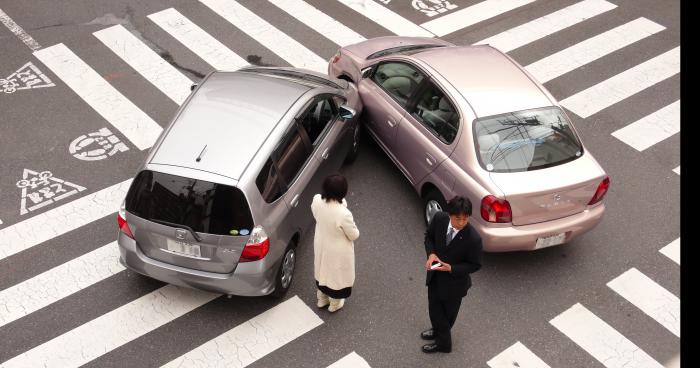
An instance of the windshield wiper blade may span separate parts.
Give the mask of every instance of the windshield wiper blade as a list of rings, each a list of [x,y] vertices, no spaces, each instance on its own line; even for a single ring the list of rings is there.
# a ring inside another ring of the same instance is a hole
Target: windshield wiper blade
[[[161,220],[153,219],[149,220],[163,225],[168,226],[185,229],[189,231],[197,242],[201,242],[201,239],[192,228],[186,225],[178,224],[173,223]]]

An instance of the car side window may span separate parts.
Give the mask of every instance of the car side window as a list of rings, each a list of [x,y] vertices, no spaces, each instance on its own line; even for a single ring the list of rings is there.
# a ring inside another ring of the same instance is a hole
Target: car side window
[[[411,115],[425,126],[437,137],[445,143],[449,144],[453,142],[457,134],[459,126],[459,115],[454,106],[441,90],[432,83],[428,83],[428,86],[423,90],[415,103],[416,107],[410,109]]]
[[[307,134],[312,145],[316,146],[326,128],[338,115],[338,111],[331,97],[329,96],[311,103],[312,104],[302,116],[299,121],[304,130]]]
[[[397,100],[401,106],[405,107],[409,99],[416,90],[424,78],[424,74],[414,67],[405,63],[397,62],[387,62],[379,65],[372,76],[372,80],[379,85],[388,93]]]
[[[293,124],[291,128],[286,134],[273,154],[278,168],[280,177],[285,185],[288,186],[295,180],[307,160],[310,156],[311,152],[309,148],[302,138],[296,124]]]
[[[282,186],[280,184],[278,173],[276,167],[273,162],[269,157],[256,179],[256,184],[264,200],[268,203],[272,203],[283,194]]]

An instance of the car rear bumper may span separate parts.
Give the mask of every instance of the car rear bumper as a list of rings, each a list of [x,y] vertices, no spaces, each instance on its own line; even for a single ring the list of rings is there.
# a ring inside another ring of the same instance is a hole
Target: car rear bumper
[[[120,232],[118,241],[120,253],[120,263],[129,269],[149,277],[168,283],[180,286],[210,291],[218,293],[245,296],[260,296],[267,295],[274,291],[276,272],[276,268],[271,260],[266,258],[260,261],[243,263],[238,264],[234,271],[228,274],[214,273],[186,268],[162,262],[148,257],[138,248],[135,241]]]
[[[567,243],[584,233],[595,227],[602,219],[605,209],[605,204],[601,204],[574,215],[546,222],[528,225],[518,226],[496,227],[484,226],[480,224],[474,224],[482,238],[484,250],[490,252],[501,252],[531,250],[536,250],[537,239],[558,234],[565,233],[564,243]]]

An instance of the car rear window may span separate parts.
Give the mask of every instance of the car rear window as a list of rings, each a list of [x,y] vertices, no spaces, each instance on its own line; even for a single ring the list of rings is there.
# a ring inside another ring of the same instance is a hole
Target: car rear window
[[[367,57],[367,60],[375,59],[381,57],[389,55],[396,54],[409,55],[416,52],[431,48],[443,47],[446,45],[432,44],[421,44],[417,45],[405,45],[391,48],[375,52]]]
[[[583,148],[572,126],[560,108],[552,106],[481,118],[475,121],[474,128],[477,156],[482,167],[491,172],[514,172],[535,170],[554,166],[574,160],[583,154]]]
[[[230,235],[231,230],[246,229],[253,229],[253,221],[248,204],[242,192],[236,187],[195,179],[172,175],[148,170],[140,172],[134,180],[127,194],[125,206],[127,211],[137,216],[150,221],[163,221],[179,225],[184,225],[198,232],[220,235]]]

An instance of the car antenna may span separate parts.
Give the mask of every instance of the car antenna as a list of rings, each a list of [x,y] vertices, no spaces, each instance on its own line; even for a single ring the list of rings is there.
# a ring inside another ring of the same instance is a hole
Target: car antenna
[[[207,146],[206,144],[196,159],[196,162],[200,162],[203,154],[205,151],[207,147]]]

